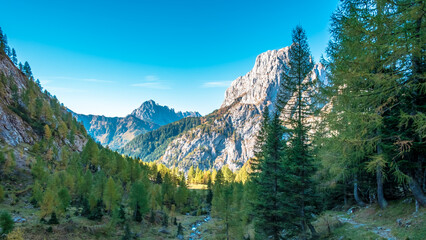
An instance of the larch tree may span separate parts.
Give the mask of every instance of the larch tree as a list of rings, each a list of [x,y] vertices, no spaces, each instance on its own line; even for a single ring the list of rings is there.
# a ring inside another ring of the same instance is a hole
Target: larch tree
[[[342,129],[334,129],[340,134],[345,134],[347,140],[358,146],[367,170],[376,174],[376,191],[379,205],[384,209],[387,205],[383,190],[384,175],[392,174],[399,183],[408,184],[417,201],[422,205],[426,205],[426,199],[422,190],[417,182],[425,177],[419,172],[424,172],[424,158],[425,140],[424,121],[425,102],[424,85],[425,81],[424,72],[425,66],[424,55],[424,1],[409,0],[405,1],[388,1],[384,0],[352,1],[345,0],[333,16],[331,29],[332,37],[327,52],[327,64],[330,71],[330,89],[335,115],[333,122],[343,119],[350,119],[348,124],[357,125],[357,130],[351,134]]]
[[[111,176],[108,180],[106,185],[105,188],[103,199],[106,207],[106,210],[110,212],[116,207],[120,198],[119,192],[115,182]]]
[[[134,214],[133,216],[135,221],[141,222],[143,218],[142,216],[148,212],[149,211],[148,202],[148,193],[146,185],[142,181],[138,181],[132,184],[129,198],[130,202],[130,205],[133,210]]]

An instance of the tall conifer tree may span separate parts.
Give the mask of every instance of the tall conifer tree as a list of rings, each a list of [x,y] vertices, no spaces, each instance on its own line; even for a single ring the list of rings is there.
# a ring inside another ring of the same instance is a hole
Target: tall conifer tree
[[[316,212],[315,208],[317,200],[315,189],[315,181],[313,181],[313,176],[316,170],[312,153],[311,138],[309,134],[310,128],[309,120],[313,115],[315,106],[313,101],[316,91],[314,87],[316,83],[317,79],[312,79],[310,74],[314,66],[314,63],[310,51],[305,32],[301,26],[297,26],[293,31],[292,36],[292,44],[288,53],[289,62],[285,67],[278,100],[278,107],[282,112],[286,118],[286,124],[290,129],[288,137],[289,146],[287,151],[288,159],[288,164],[292,167],[291,171],[293,184],[289,181],[284,184],[292,184],[292,189],[295,191],[293,203],[297,205],[298,215],[294,220],[299,220],[300,231],[302,239],[306,239],[306,227],[309,227],[313,235],[317,235],[311,223],[312,214]],[[282,106],[288,101],[286,107]]]

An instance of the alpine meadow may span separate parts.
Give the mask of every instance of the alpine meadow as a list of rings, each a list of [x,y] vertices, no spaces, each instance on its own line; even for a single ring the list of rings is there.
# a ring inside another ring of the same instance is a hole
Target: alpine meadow
[[[0,240],[93,239],[268,240],[348,239],[426,240],[426,2],[422,0],[342,0],[294,2],[286,1],[130,1],[78,1],[51,3],[26,1],[1,3],[0,24]]]

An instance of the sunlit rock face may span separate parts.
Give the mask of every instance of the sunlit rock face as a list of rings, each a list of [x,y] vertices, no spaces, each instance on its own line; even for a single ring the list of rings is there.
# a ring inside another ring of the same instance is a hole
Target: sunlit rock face
[[[169,144],[163,156],[159,161],[170,167],[175,166],[186,172],[192,166],[198,166],[205,169],[213,167],[217,169],[226,164],[233,170],[240,168],[246,161],[254,156],[254,148],[262,117],[262,113],[265,106],[270,106],[271,112],[274,108],[284,69],[284,64],[288,64],[288,47],[277,50],[273,50],[262,53],[256,59],[253,69],[245,75],[235,79],[225,93],[225,98],[220,108],[206,117],[206,123],[183,133]],[[325,70],[321,64],[316,64],[308,79],[318,78],[325,79]],[[286,107],[290,107],[295,101],[289,101]]]

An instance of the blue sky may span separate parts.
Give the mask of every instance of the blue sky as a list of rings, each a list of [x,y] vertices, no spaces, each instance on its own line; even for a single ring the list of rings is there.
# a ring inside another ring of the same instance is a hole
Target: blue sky
[[[40,79],[42,85],[68,107],[79,113],[112,116],[125,116],[145,101],[151,99],[179,110],[192,110],[207,114],[220,107],[224,97],[224,93],[231,81],[244,74],[252,68],[257,55],[268,50],[281,48],[291,44],[291,30],[300,23],[306,30],[314,58],[317,62],[325,49],[329,38],[328,32],[330,16],[337,6],[338,0],[271,1],[193,0],[165,1],[161,0],[143,1],[110,1],[106,0],[92,1],[68,0],[54,1],[37,0],[39,1],[3,1],[0,17],[0,26],[7,35],[10,46],[16,48],[19,61],[29,61],[35,77]]]

